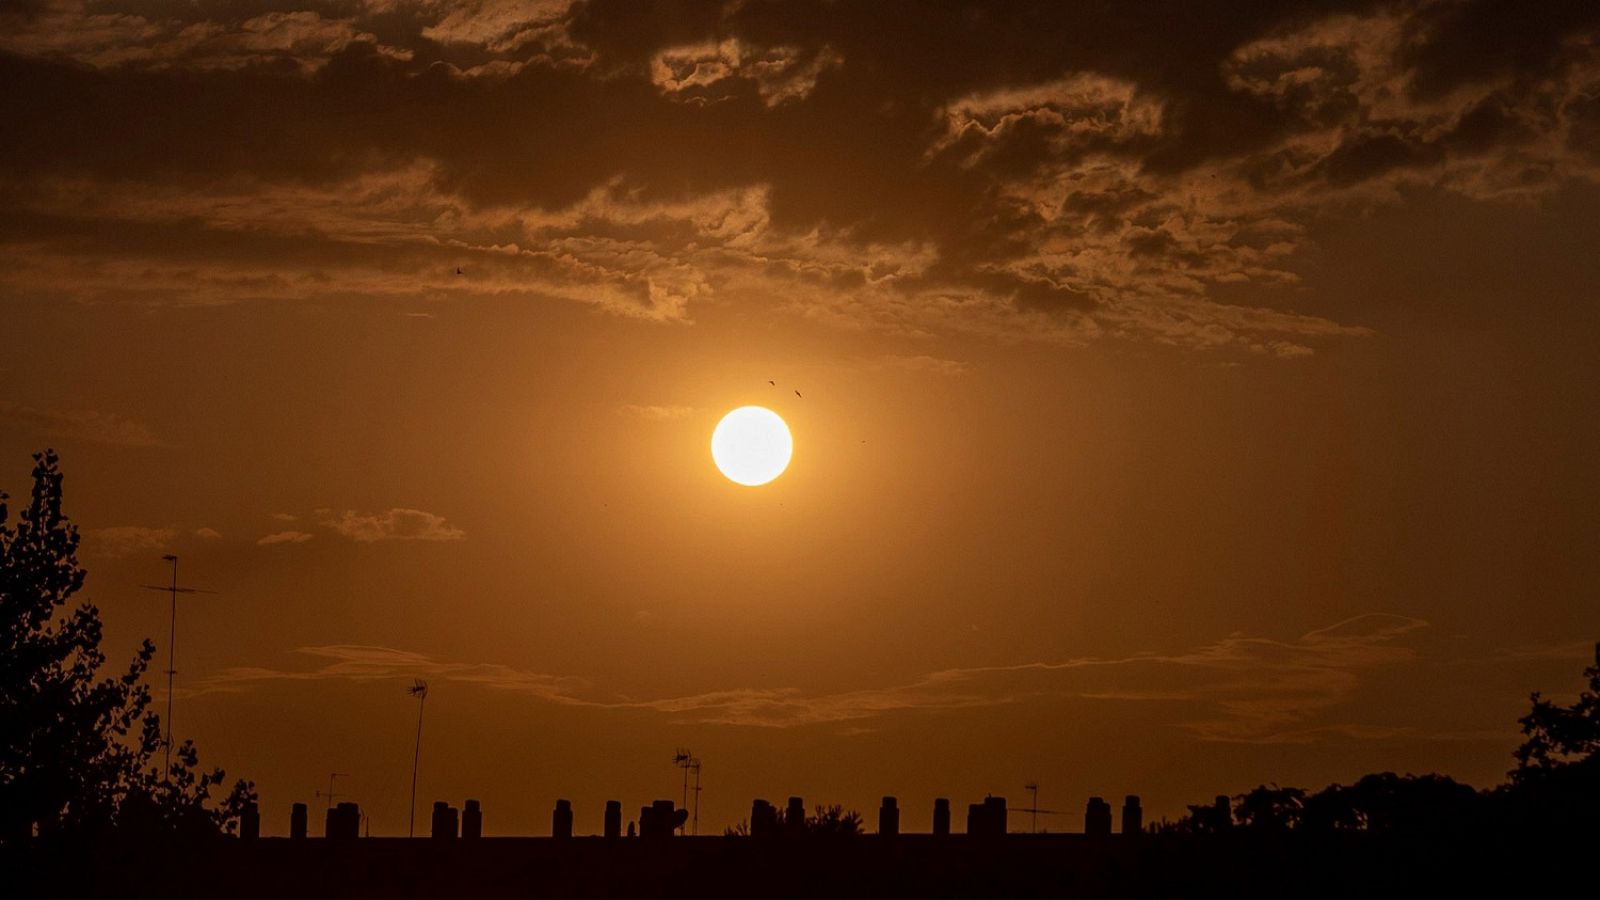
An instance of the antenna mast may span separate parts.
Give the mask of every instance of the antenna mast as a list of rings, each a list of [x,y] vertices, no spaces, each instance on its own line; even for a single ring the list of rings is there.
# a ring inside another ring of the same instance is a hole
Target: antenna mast
[[[423,714],[428,688],[427,683],[420,679],[414,679],[413,685],[407,689],[408,694],[417,698],[419,702],[418,721],[414,754],[413,772],[408,830],[408,837],[414,837],[415,803],[418,765],[420,760],[420,741],[422,732]]]
[[[694,793],[693,833],[697,834],[698,820],[698,806],[700,790],[700,776],[701,762],[688,748],[679,748],[675,752],[673,760],[675,766],[684,770],[682,808],[689,809],[689,779],[691,770],[694,774]]]
[[[692,829],[692,834],[698,835],[698,809],[700,801],[700,795],[702,790],[701,783],[701,761],[697,758],[692,760],[695,781],[694,786],[693,824]]]
[[[335,791],[335,780],[339,777],[349,777],[347,773],[330,772],[329,777],[329,788],[327,792],[316,791],[315,795],[319,797],[325,797],[327,800],[327,808],[332,809],[337,795]]]
[[[161,558],[171,564],[170,584],[166,586],[152,585],[141,585],[144,589],[168,593],[170,597],[169,642],[169,655],[168,668],[164,671],[167,675],[167,705],[165,723],[163,780],[170,779],[170,758],[173,741],[173,713],[175,666],[176,604],[179,593],[192,594],[196,593],[215,594],[215,591],[178,586],[178,556],[168,553]]]

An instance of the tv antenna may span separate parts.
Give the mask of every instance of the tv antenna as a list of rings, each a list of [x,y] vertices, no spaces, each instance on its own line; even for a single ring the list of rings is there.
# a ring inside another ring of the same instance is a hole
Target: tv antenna
[[[314,792],[316,797],[323,797],[327,799],[327,808],[332,809],[335,804],[335,799],[337,795],[335,791],[335,780],[339,777],[349,777],[348,773],[331,772],[329,775],[328,783],[329,787],[327,792],[318,791]]]
[[[1031,798],[1030,807],[1022,809],[1017,811],[1029,813],[1031,817],[1031,825],[1032,833],[1038,833],[1037,820],[1039,815],[1068,815],[1068,812],[1049,809],[1039,808],[1037,802],[1039,787],[1037,780],[1024,784],[1024,789],[1030,792]]]
[[[412,686],[406,689],[408,694],[418,699],[419,703],[418,721],[414,754],[413,772],[408,830],[408,837],[414,837],[415,803],[418,765],[420,758],[420,741],[422,732],[423,714],[428,688],[427,683],[421,679],[414,679]]]
[[[698,826],[698,808],[701,789],[700,781],[701,765],[701,760],[693,755],[689,749],[681,748],[675,751],[673,762],[676,767],[683,769],[684,773],[683,790],[683,808],[689,809],[689,794],[690,788],[689,781],[691,770],[694,776],[694,799],[691,834],[697,834]]]
[[[175,636],[176,606],[178,594],[216,594],[216,591],[178,586],[178,556],[166,553],[162,559],[171,563],[170,583],[166,586],[140,585],[144,589],[168,593],[170,598],[169,641],[169,657],[167,673],[167,706],[165,724],[163,779],[170,779],[170,757],[173,741],[173,690],[175,673]]]

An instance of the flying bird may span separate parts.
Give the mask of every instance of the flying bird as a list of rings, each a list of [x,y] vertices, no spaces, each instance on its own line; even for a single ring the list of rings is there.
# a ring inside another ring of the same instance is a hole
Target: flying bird
[[[463,269],[458,266],[455,270],[455,275],[463,275],[464,273]]]
[[[775,386],[775,382],[774,380],[770,380],[768,381],[769,385]]]
[[[804,399],[800,392],[796,389],[794,392],[798,398]]]

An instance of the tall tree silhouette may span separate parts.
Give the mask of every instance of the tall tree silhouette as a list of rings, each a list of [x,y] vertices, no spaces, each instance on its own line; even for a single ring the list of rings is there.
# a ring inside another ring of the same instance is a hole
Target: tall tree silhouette
[[[11,525],[7,495],[0,493],[0,841],[15,841],[31,835],[127,828],[146,835],[166,832],[212,834],[232,830],[244,805],[255,800],[254,784],[242,781],[214,808],[209,794],[224,778],[223,770],[201,771],[193,743],[183,743],[166,773],[150,762],[162,745],[159,717],[147,710],[152,696],[143,678],[156,647],[147,639],[124,674],[103,678],[102,625],[97,608],[90,602],[71,607],[87,576],[76,557],[80,536],[62,510],[62,475],[54,451],[34,455],[32,494]]]

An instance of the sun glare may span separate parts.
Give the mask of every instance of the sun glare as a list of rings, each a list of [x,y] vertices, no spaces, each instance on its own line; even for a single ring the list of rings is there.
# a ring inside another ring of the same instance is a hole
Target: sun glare
[[[758,486],[771,482],[784,472],[792,457],[793,441],[786,423],[774,411],[758,406],[746,406],[733,410],[725,415],[714,430],[711,440],[711,450],[716,467],[729,479],[744,486]]]

